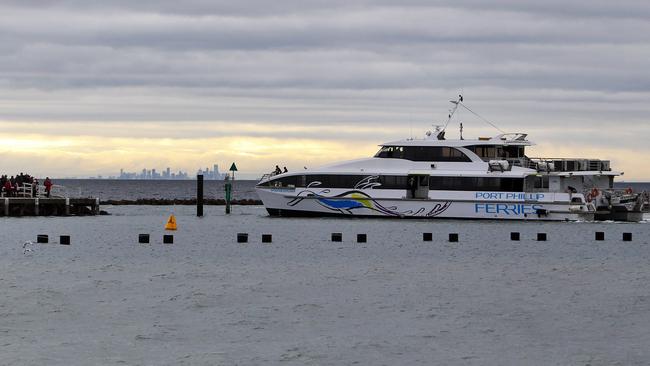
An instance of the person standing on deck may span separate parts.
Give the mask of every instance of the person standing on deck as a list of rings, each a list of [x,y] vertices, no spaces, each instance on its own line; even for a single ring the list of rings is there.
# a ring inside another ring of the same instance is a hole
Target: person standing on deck
[[[45,189],[46,193],[46,197],[50,197],[51,188],[53,184],[52,183],[49,177],[46,177],[45,181],[44,182]]]
[[[410,190],[411,196],[410,198],[415,198],[416,190],[417,187],[415,178],[416,177],[410,176],[407,182],[408,189]]]

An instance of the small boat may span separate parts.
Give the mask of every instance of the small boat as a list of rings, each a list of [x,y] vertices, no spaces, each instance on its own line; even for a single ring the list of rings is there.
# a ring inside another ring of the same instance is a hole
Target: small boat
[[[596,159],[548,158],[532,158],[527,156],[525,149],[533,144],[524,133],[502,133],[490,138],[463,139],[461,129],[460,139],[445,139],[445,130],[458,107],[465,107],[460,95],[444,126],[436,126],[435,132],[427,132],[424,139],[407,139],[383,143],[373,157],[342,162],[303,171],[264,175],[255,187],[270,216],[360,216],[406,218],[442,218],[564,221],[616,220],[639,221],[647,208],[646,193],[620,192],[613,188],[614,178],[622,174],[611,169],[609,161]]]

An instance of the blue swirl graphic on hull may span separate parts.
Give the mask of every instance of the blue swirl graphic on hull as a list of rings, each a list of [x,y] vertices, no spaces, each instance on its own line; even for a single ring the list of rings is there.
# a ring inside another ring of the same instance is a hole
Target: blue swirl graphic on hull
[[[342,214],[354,214],[354,211],[361,209],[368,209],[382,214],[388,216],[395,216],[399,217],[408,216],[434,217],[439,215],[445,211],[451,206],[451,202],[436,203],[432,208],[421,207],[415,211],[411,210],[399,211],[396,206],[386,207],[382,205],[375,199],[362,191],[356,190],[347,191],[343,193],[333,196],[324,196],[331,191],[326,188],[317,193],[309,189],[306,189],[298,193],[298,195],[287,203],[287,205],[293,207],[298,205],[306,199],[314,199],[317,203],[331,211],[336,211]]]

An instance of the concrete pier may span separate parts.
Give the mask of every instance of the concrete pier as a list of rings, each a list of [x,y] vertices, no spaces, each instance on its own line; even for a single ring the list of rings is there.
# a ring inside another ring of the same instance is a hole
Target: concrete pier
[[[37,216],[63,216],[74,215],[79,216],[99,214],[99,200],[95,198],[46,198],[42,197],[34,198],[12,197],[5,197],[0,200],[2,207],[0,210],[0,216],[8,217]]]

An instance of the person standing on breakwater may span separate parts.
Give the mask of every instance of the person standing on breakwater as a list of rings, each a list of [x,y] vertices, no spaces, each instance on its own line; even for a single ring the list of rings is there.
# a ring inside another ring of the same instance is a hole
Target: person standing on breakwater
[[[32,183],[32,197],[37,197],[38,195],[39,182],[38,181],[36,178],[33,178]]]
[[[12,185],[10,180],[5,177],[4,180],[5,180],[4,184],[2,188],[3,188],[6,196],[8,197],[12,196]]]
[[[11,176],[11,177],[9,180],[11,184],[10,192],[10,196],[15,197],[17,192],[17,182],[15,176]]]
[[[46,193],[46,197],[50,198],[51,189],[53,184],[49,177],[46,177],[45,181],[44,182],[45,189]]]

